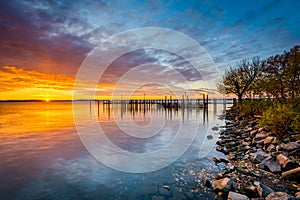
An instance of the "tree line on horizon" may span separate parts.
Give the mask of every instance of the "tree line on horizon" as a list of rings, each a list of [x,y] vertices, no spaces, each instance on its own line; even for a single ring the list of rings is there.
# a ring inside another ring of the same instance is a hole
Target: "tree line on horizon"
[[[296,45],[288,51],[268,58],[263,60],[260,56],[255,57],[250,60],[243,59],[234,66],[230,66],[228,70],[225,71],[225,74],[217,85],[218,91],[225,94],[235,94],[241,103],[243,98],[270,98],[281,99],[292,98],[292,99],[300,97],[300,45]]]

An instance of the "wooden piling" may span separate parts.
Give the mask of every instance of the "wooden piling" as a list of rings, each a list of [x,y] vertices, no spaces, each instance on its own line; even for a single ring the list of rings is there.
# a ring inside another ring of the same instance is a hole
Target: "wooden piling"
[[[206,100],[206,105],[208,108],[208,94],[206,97],[207,102]]]
[[[98,117],[99,115],[99,100],[97,100],[97,102],[98,108],[97,106],[98,113]]]

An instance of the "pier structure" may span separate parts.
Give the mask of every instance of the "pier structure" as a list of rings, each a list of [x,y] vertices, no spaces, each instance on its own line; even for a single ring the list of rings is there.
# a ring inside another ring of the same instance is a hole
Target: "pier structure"
[[[139,105],[141,104],[146,105],[150,105],[148,106],[155,104],[163,106],[165,108],[204,108],[204,109],[208,107],[209,102],[208,95],[205,96],[203,93],[203,98],[201,99],[196,98],[190,99],[186,95],[182,95],[182,99],[174,98],[171,96],[165,96],[165,98],[160,99],[150,100],[145,98],[141,100],[123,100],[125,99],[117,100],[102,100],[102,101],[104,105],[119,104]],[[98,105],[100,100],[96,100]]]
[[[217,113],[217,104],[223,104],[223,110],[226,111],[226,104],[234,102],[232,99],[209,99],[208,96],[203,94],[202,98],[195,98],[191,99],[186,95],[182,95],[182,99],[175,98],[172,96],[165,96],[164,98],[156,99],[148,99],[144,96],[143,100],[139,99],[132,100],[123,98],[116,100],[117,99],[111,100],[89,100],[90,111],[93,103],[95,105],[98,112],[98,117],[100,112],[100,105],[103,105],[103,110],[107,108],[109,117],[112,110],[114,104],[120,106],[119,109],[121,109],[121,116],[126,109],[134,113],[136,111],[145,113],[153,107],[151,106],[158,106],[161,108],[163,108],[169,112],[172,112],[172,110],[178,111],[180,108],[182,111],[199,110],[203,110],[204,117],[203,115],[204,122],[208,115],[208,108],[211,103],[213,113]]]

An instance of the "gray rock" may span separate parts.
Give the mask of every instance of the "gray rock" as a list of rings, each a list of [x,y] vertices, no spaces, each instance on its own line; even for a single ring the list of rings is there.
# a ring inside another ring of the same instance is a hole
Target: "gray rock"
[[[288,143],[290,142],[290,138],[288,137],[284,139],[283,138],[282,142],[287,143]]]
[[[286,144],[282,144],[280,145],[282,149],[283,149],[287,151],[292,151],[300,148],[300,144],[296,142],[290,142]]]
[[[230,191],[228,195],[228,200],[248,200],[250,199],[246,196],[245,195]]]
[[[277,160],[273,161],[275,160],[270,160],[266,162],[265,161],[265,166],[273,173],[277,173],[281,172],[281,166]]]
[[[266,157],[270,157],[270,154],[268,154],[261,150],[258,150],[257,152],[249,154],[252,156],[252,160],[257,163],[262,162]]]
[[[267,161],[271,161],[272,159],[272,157],[268,157],[266,158],[261,162],[258,164],[258,167],[261,169],[265,169],[265,164]]]
[[[211,130],[216,131],[218,131],[220,129],[216,126],[214,126],[214,128],[213,126]]]
[[[226,166],[226,167],[221,169],[221,173],[223,174],[224,177],[227,173],[228,174],[234,171],[235,167],[234,165],[230,165]]]
[[[266,198],[266,200],[288,200],[289,196],[287,193],[281,192],[272,192],[274,193],[270,193]]]
[[[257,190],[260,196],[264,198],[268,196],[270,193],[274,193],[274,190],[273,190],[267,186],[259,182],[255,182],[253,183],[257,186]]]
[[[213,136],[212,135],[208,135],[207,138],[209,140],[213,139]]]

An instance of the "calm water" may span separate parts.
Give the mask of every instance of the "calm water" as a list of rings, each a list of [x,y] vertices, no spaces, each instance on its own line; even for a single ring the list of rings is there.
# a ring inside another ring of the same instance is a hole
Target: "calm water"
[[[182,130],[189,132],[189,127],[199,124],[195,138],[185,153],[178,160],[163,168],[155,171],[144,173],[128,173],[119,171],[106,166],[93,157],[86,149],[80,139],[75,126],[72,110],[72,102],[40,102],[30,103],[0,103],[0,199],[210,199],[214,196],[203,185],[203,180],[218,172],[219,168],[214,165],[210,158],[215,155],[222,156],[213,148],[218,136],[216,131],[210,129],[216,125],[224,125],[224,120],[217,118],[226,109],[223,104],[210,105],[206,114],[200,109],[166,110],[156,105],[147,106],[115,105],[108,106],[100,104],[98,109],[97,104],[91,106],[89,102],[77,102],[74,107],[76,114],[76,126],[86,126],[87,134],[96,134],[94,129],[89,124],[96,123],[90,119],[96,118],[97,122],[111,142],[123,150],[140,154],[158,151],[173,142],[179,127],[186,127]],[[113,163],[116,163],[130,171],[141,169],[145,165],[144,161],[135,160],[135,162],[114,159],[116,153],[103,150],[103,154]],[[166,158],[175,156],[187,140],[183,135],[174,151],[165,151],[161,154],[156,154],[155,163],[162,163]],[[157,133],[150,133],[153,128],[158,129]],[[164,185],[170,186],[170,191],[163,188]],[[211,135],[213,139],[208,140],[207,135]],[[137,130],[151,130],[140,132]],[[105,145],[100,141],[99,145]]]

